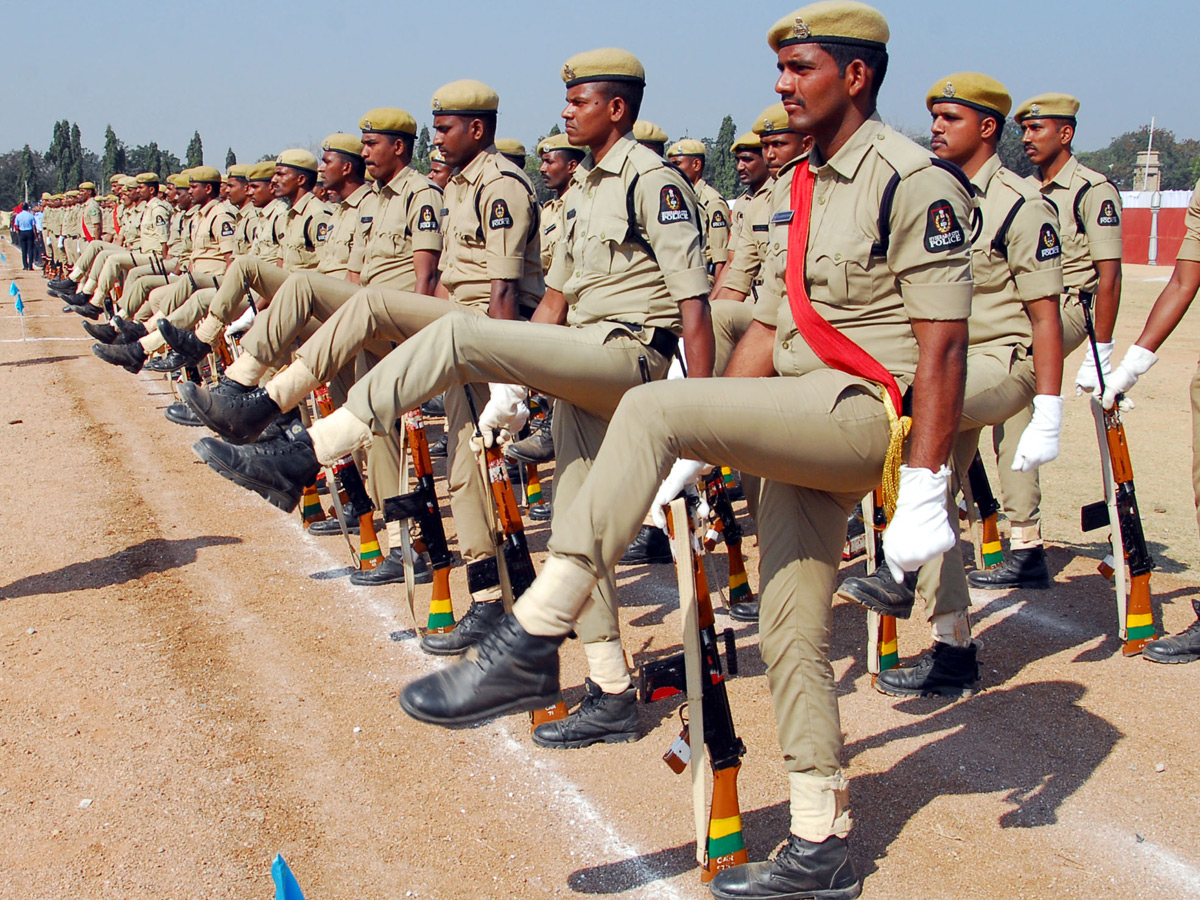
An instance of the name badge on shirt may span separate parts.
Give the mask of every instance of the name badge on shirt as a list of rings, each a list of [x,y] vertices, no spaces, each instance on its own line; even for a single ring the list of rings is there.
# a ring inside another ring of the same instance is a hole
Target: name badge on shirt
[[[789,224],[792,220],[794,215],[794,211],[789,209],[790,210],[783,210],[773,213],[770,220],[771,224]]]

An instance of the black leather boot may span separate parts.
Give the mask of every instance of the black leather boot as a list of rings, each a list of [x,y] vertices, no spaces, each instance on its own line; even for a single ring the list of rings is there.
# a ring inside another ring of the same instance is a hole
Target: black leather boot
[[[420,408],[423,415],[438,417],[444,417],[446,414],[443,395],[438,395],[422,403]]]
[[[401,549],[390,550],[381,564],[374,569],[354,571],[350,577],[350,583],[359,586],[374,586],[405,582],[404,564]],[[418,556],[414,562],[414,584],[427,584],[432,582],[432,572],[423,557]]]
[[[1173,664],[1192,662],[1200,659],[1200,600],[1193,600],[1192,605],[1198,620],[1178,635],[1166,637],[1153,641],[1145,646],[1142,653],[1143,657],[1153,662]]]
[[[113,324],[121,334],[116,343],[129,343],[138,341],[149,333],[143,324],[135,321],[127,321],[119,317],[115,317],[111,324]]]
[[[102,307],[96,306],[89,301],[79,305],[71,304],[70,311],[71,311],[94,321],[99,319],[103,311]]]
[[[1040,546],[1026,549],[1011,550],[1003,562],[994,568],[969,572],[967,578],[971,587],[987,590],[1004,590],[1016,588],[1041,590],[1050,588],[1051,584],[1044,548]]]
[[[479,723],[499,715],[532,710],[556,703],[559,695],[559,647],[565,638],[534,636],[526,632],[512,615],[503,615],[497,625],[477,646],[476,652],[446,668],[411,683],[402,690],[399,703],[407,714],[420,721],[447,726]]]
[[[973,643],[968,648],[960,648],[935,641],[931,651],[921,656],[913,666],[886,670],[876,677],[876,688],[885,694],[903,697],[937,696],[950,697],[969,697],[975,692],[980,680],[977,658],[977,645]]]
[[[636,741],[640,736],[640,722],[637,709],[636,689],[632,685],[619,694],[607,694],[588,677],[584,681],[585,695],[579,707],[566,718],[543,723],[533,731],[532,740],[537,746],[553,749],[578,749],[597,743],[622,743]]]
[[[99,342],[106,344],[113,344],[120,336],[120,332],[110,324],[95,324],[90,321],[83,321],[81,324],[85,332]]]
[[[176,424],[193,427],[199,427],[203,424],[187,406],[181,402],[177,401],[170,404],[164,411],[165,417],[170,421]]]
[[[150,359],[146,364],[147,370],[162,373],[173,373],[191,364],[186,358],[171,348],[164,355]]]
[[[669,540],[664,532],[655,526],[643,525],[619,562],[623,565],[654,564],[673,564]]]
[[[861,894],[861,883],[854,869],[845,839],[833,836],[818,844],[791,834],[787,843],[780,851],[774,860],[745,864],[718,872],[709,885],[712,895],[721,900],[853,900]]]
[[[731,604],[729,610],[729,614],[732,619],[742,622],[757,622],[759,619],[759,600],[754,600]]]
[[[238,444],[249,444],[280,415],[280,409],[263,388],[245,386],[223,377],[212,391],[199,384],[182,384],[179,388],[181,398],[188,404],[206,426],[231,443]]]
[[[140,343],[134,342],[127,344],[107,344],[97,343],[92,346],[92,352],[100,359],[112,365],[118,365],[135,374],[141,371],[146,360],[146,356]]]
[[[294,510],[300,500],[304,487],[312,483],[320,467],[307,432],[300,422],[295,422],[285,437],[275,441],[238,446],[213,438],[204,438],[194,444],[193,449],[199,458],[224,477],[262,496],[275,506],[287,512]]]
[[[447,455],[447,438],[444,436],[428,446],[431,458],[445,458]]]
[[[212,346],[202,341],[192,332],[177,328],[166,318],[158,319],[157,328],[169,346],[180,354],[186,361],[187,365],[195,364],[212,352]]]
[[[432,655],[445,656],[458,655],[470,647],[476,645],[495,629],[504,616],[503,602],[498,600],[486,602],[472,601],[470,607],[451,631],[443,633],[427,633],[421,641],[421,648]]]
[[[898,584],[893,578],[890,570],[886,564],[878,567],[874,574],[863,578],[853,577],[846,579],[838,588],[836,596],[853,601],[877,613],[905,619],[910,617],[915,599],[916,573],[906,573],[904,580]]]
[[[505,456],[523,463],[538,463],[549,462],[555,458],[555,450],[551,431],[552,413],[547,413],[537,429],[525,439],[509,444],[505,449]]]
[[[316,536],[326,536],[333,535],[340,536],[342,532],[339,522],[334,515],[323,520],[310,524],[307,529],[309,534]],[[346,521],[346,531],[351,534],[360,534],[359,521]]]

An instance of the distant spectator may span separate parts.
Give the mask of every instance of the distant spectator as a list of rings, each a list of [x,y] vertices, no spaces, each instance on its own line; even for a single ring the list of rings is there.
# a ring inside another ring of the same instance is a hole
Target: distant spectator
[[[33,270],[36,257],[37,223],[34,215],[28,208],[27,204],[20,203],[12,222],[12,229],[16,237],[16,243],[20,247],[22,255],[22,265],[24,270]]]

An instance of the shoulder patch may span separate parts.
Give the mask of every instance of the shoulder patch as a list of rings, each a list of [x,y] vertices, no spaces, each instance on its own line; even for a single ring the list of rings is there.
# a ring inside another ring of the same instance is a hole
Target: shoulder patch
[[[928,209],[924,243],[926,251],[933,253],[952,250],[965,244],[965,234],[955,215],[953,208],[947,199],[935,201]]]
[[[226,221],[221,225],[221,236],[226,237],[232,236],[234,233],[234,226],[232,222]]]
[[[657,221],[661,224],[667,224],[691,221],[691,215],[685,203],[681,190],[675,185],[669,184],[662,187],[660,193],[660,209]]]
[[[514,222],[506,202],[503,198],[499,198],[492,202],[489,213],[489,220],[488,224],[490,229],[505,229],[513,227]]]
[[[161,214],[155,217],[155,225],[167,225],[167,218]]]
[[[421,207],[418,216],[418,230],[423,231],[438,231],[438,226],[433,207],[427,204]]]
[[[1061,256],[1061,243],[1058,235],[1051,223],[1044,223],[1040,230],[1036,257],[1038,261],[1047,261]]]
[[[323,243],[326,239],[330,229],[329,223],[325,222],[321,222],[317,224],[316,240]]]
[[[722,210],[717,210],[712,217],[710,225],[711,228],[728,228],[728,222]]]
[[[1114,202],[1110,199],[1103,201],[1100,208],[1097,224],[1101,226],[1116,226],[1120,224],[1120,219]]]
[[[791,222],[794,215],[794,211],[789,209],[774,212],[770,220],[770,224],[787,224]]]

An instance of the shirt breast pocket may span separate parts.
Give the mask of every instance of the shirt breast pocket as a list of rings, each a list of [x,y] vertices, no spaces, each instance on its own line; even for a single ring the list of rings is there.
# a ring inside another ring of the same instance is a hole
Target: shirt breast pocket
[[[875,279],[874,270],[876,261],[872,259],[871,244],[865,237],[843,236],[832,235],[829,240],[823,240],[819,251],[815,258],[810,277],[814,290],[822,281],[828,291],[828,301],[834,305],[846,307],[864,307],[870,304],[874,293]],[[880,259],[879,264],[887,265]]]
[[[593,217],[590,223],[590,231],[584,238],[584,270],[600,274],[608,274],[621,271],[628,265],[629,255],[620,249],[625,240],[629,222],[623,217],[603,215]]]

